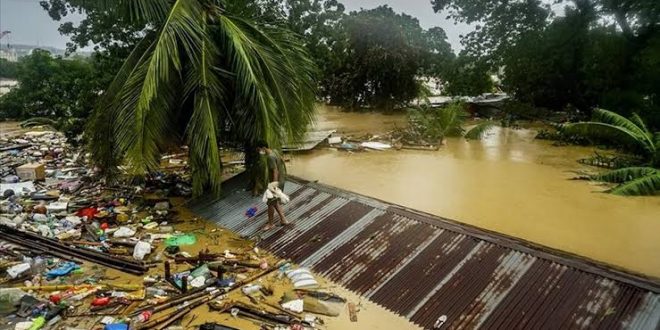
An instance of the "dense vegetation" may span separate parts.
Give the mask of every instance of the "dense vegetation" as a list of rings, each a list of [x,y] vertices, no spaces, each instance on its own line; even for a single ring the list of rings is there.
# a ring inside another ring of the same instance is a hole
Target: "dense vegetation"
[[[48,117],[52,118],[73,117],[87,117],[96,102],[98,94],[104,89],[109,81],[102,78],[102,74],[96,70],[93,59],[84,59],[76,58],[66,59],[51,56],[49,52],[41,50],[36,50],[30,55],[22,58],[16,65],[14,77],[20,82],[20,88],[14,89],[0,99],[0,117],[20,119],[34,117]]]
[[[413,139],[421,139],[425,141],[437,141],[441,143],[447,137],[464,137],[467,139],[480,139],[493,127],[493,123],[489,121],[484,121],[479,123],[469,130],[465,129],[466,120],[470,117],[465,104],[460,102],[456,102],[450,104],[445,107],[430,107],[425,105],[414,109],[409,109],[408,116],[409,127],[406,133]]]
[[[11,62],[3,58],[0,58],[0,78],[13,79],[17,78],[18,68],[18,64],[14,62]]]
[[[503,71],[502,88],[520,101],[539,107],[559,110],[574,106],[587,116],[595,106],[614,110],[626,117],[636,111],[652,129],[660,129],[660,0],[574,0],[542,1],[538,0],[496,1],[450,0],[432,0],[436,12],[446,11],[452,19],[476,25],[476,30],[466,35],[462,41],[466,48],[460,56],[469,57],[475,67],[485,67],[491,72]]]

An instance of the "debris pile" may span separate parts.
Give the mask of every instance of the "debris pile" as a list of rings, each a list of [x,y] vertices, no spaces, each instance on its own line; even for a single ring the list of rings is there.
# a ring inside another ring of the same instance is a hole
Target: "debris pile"
[[[393,150],[412,150],[435,151],[439,150],[441,143],[437,141],[432,143],[418,136],[412,136],[409,130],[397,129],[380,135],[366,134],[355,136],[348,135],[346,136],[332,136],[327,139],[327,146],[334,149],[350,152],[379,151]]]
[[[1,162],[0,241],[0,328],[15,329],[231,329],[236,320],[245,320],[267,329],[292,329],[315,328],[325,323],[320,316],[337,316],[346,302],[343,298],[319,289],[319,283],[307,269],[297,269],[290,263],[261,252],[254,245],[190,215],[181,207],[182,197],[190,195],[190,185],[184,155],[167,156],[162,172],[153,174],[140,184],[108,184],[94,177],[94,171],[85,160],[85,155],[68,145],[61,133],[47,132],[26,132],[17,138],[0,138]],[[207,322],[210,318],[197,316],[209,311],[215,315],[225,315],[224,322]]]

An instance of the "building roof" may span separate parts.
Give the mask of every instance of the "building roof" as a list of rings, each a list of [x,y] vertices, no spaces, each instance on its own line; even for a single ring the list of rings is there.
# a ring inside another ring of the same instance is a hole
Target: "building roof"
[[[267,216],[259,197],[251,197],[245,190],[240,177],[223,186],[225,197],[217,200],[198,200],[191,205],[194,212],[246,237],[260,239],[258,245],[280,256],[297,262],[425,328],[432,328],[446,318],[445,326],[475,328],[511,328],[658,329],[660,322],[660,283],[656,280],[626,273],[598,263],[491,232],[327,186],[296,179],[287,182],[284,192],[291,196],[291,202],[285,205],[285,213],[294,226],[282,227],[260,234],[258,229],[265,224]],[[247,219],[244,212],[254,205],[260,209],[255,218]]]

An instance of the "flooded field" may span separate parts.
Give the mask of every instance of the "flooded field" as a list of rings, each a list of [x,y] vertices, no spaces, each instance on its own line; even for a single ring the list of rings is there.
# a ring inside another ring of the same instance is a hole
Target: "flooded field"
[[[451,139],[438,151],[395,151],[352,153],[333,150],[320,150],[294,156],[289,166],[289,172],[309,180],[315,180],[487,229],[496,231],[656,277],[660,277],[660,197],[621,197],[598,193],[604,188],[588,182],[568,180],[573,176],[573,171],[585,168],[575,160],[593,154],[593,148],[577,147],[554,147],[549,142],[534,140],[536,131],[532,129],[499,129],[493,130],[483,141],[467,141],[463,139]],[[322,108],[316,124],[322,129],[333,128],[341,132],[354,134],[383,132],[406,121],[403,115],[340,113],[335,109]]]

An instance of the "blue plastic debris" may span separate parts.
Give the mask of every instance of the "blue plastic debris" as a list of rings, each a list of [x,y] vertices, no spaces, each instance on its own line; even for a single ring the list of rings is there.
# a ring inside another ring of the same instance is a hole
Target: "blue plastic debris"
[[[124,323],[117,323],[113,324],[109,324],[105,325],[104,330],[127,330],[129,329],[128,324]]]
[[[60,266],[47,272],[46,275],[48,280],[51,280],[57,277],[64,276],[68,275],[68,274],[77,269],[81,267],[78,265],[72,262],[65,262],[61,264],[60,265]]]
[[[249,218],[251,218],[255,216],[258,210],[257,207],[250,207],[245,213],[245,215]]]

